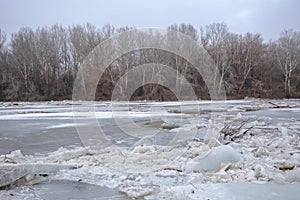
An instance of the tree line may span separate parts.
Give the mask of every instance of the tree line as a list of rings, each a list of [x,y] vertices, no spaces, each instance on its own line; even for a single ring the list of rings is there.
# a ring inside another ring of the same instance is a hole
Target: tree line
[[[51,26],[41,27],[34,30],[28,27],[21,28],[18,32],[11,34],[10,39],[0,28],[0,101],[16,101],[20,100],[27,101],[54,100],[71,99],[74,80],[80,65],[89,53],[100,43],[114,35],[134,28],[126,27],[117,28],[108,24],[100,28],[88,23],[83,25],[76,25],[65,27],[58,24]],[[276,40],[264,41],[261,34],[254,33],[238,34],[230,32],[226,24],[222,23],[213,23],[197,29],[189,24],[174,24],[168,27],[169,30],[175,30],[186,34],[203,46],[215,62],[215,74],[220,73],[220,80],[212,76],[213,84],[220,89],[223,84],[228,98],[243,98],[247,96],[263,98],[292,98],[300,97],[300,31],[285,30],[280,33],[280,37]],[[179,56],[156,49],[139,49],[123,55],[117,59],[108,67],[98,83],[98,88],[94,98],[98,100],[109,100],[118,81],[130,68],[143,64],[157,62],[172,67],[182,74],[192,85],[199,98],[206,99],[210,97],[202,77],[198,74],[188,62]],[[153,84],[148,84],[140,87],[133,94],[132,99],[176,100],[176,98],[166,87]],[[163,39],[156,35],[154,39],[158,41]]]

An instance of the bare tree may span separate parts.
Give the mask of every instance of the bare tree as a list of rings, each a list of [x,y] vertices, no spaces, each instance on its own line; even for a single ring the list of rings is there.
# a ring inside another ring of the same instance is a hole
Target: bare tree
[[[240,95],[240,93],[249,77],[251,73],[254,69],[259,67],[262,63],[262,58],[266,49],[266,45],[263,44],[263,40],[260,34],[254,34],[248,33],[243,36],[242,35],[230,34],[228,50],[227,57],[230,68],[229,74],[230,74],[229,80],[230,86],[236,93],[236,95]]]
[[[176,70],[176,89],[179,95],[180,93],[181,95],[184,81],[183,79],[189,79],[189,80],[193,79],[192,75],[188,73],[189,69],[189,65],[188,61],[181,57],[177,55],[171,55],[167,58],[169,59],[169,64],[175,68]],[[179,25],[175,24],[174,24],[168,27],[169,30],[176,31],[184,34],[192,39],[196,42],[198,42],[199,37],[198,32],[191,24],[185,24],[183,23]],[[177,32],[170,32],[167,36],[167,41],[171,46],[173,43],[174,47],[176,48],[181,46],[180,43],[182,41],[176,41],[182,39],[182,37],[175,34]],[[190,48],[183,49],[179,49],[177,50],[182,51],[180,55],[189,54],[189,55],[193,54],[194,48],[193,50],[191,45]],[[175,47],[176,44],[177,47]],[[188,51],[190,52],[185,52]]]
[[[265,48],[267,47],[263,44],[263,40],[260,34],[255,34],[247,33],[243,38],[242,45],[244,49],[242,50],[242,54],[241,56],[243,60],[242,60],[240,68],[241,81],[239,84],[238,91],[240,91],[244,86],[246,81],[250,74],[253,69],[260,66],[261,62],[261,58],[264,54]]]
[[[4,45],[6,41],[6,35],[0,28],[0,51],[2,52],[4,48]]]
[[[215,71],[213,79],[213,83],[216,87],[218,85],[219,92],[223,83],[225,74],[226,74],[229,69],[230,65],[226,62],[227,56],[228,51],[227,53],[228,46],[230,42],[229,38],[229,34],[227,25],[223,23],[215,23],[208,25],[204,28],[201,28],[201,42],[203,46],[208,52],[212,58],[215,62]],[[220,73],[220,82],[216,83],[217,73]]]
[[[29,97],[34,95],[35,91],[35,88],[31,79],[33,75],[34,63],[35,57],[34,59],[35,53],[35,42],[34,33],[32,29],[28,28],[22,28],[18,33],[12,34],[11,43],[11,52],[10,61],[12,65],[11,67],[15,69],[14,73],[15,80],[11,83],[14,85],[15,95],[21,97],[28,99]]]
[[[90,24],[85,24],[87,25],[78,25],[70,27],[69,28],[69,37],[70,49],[72,57],[75,72],[77,72],[77,70],[80,64],[86,57],[102,40],[102,38],[105,36],[101,36],[102,32],[96,30],[96,27]],[[108,25],[103,28],[103,31],[104,29],[106,34],[110,35],[113,28],[109,25]]]
[[[274,47],[275,47],[274,51],[275,57],[277,61],[284,76],[284,88],[286,96],[290,96],[291,94],[291,80],[293,73],[300,65],[300,32],[298,32],[291,30],[286,30],[281,33],[280,37],[275,43]]]
[[[0,99],[1,101],[4,97],[5,81],[4,82],[5,77],[6,59],[5,47],[6,37],[5,33],[0,29]]]

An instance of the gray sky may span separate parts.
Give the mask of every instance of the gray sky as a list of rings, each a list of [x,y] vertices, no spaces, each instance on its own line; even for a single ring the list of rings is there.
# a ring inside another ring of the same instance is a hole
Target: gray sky
[[[188,23],[192,24],[198,29],[202,26],[215,22],[223,22],[227,24],[231,32],[240,33],[250,32],[257,33],[262,33],[265,39],[276,39],[281,31],[285,29],[292,29],[300,31],[300,0],[200,0],[100,0],[0,0],[0,28],[9,35],[13,32],[17,31],[22,27],[27,26],[35,29],[39,26],[51,25],[58,23],[65,25],[81,24],[89,22],[95,25],[99,28],[108,23],[117,27],[128,25],[138,27],[158,27],[165,28],[169,25],[175,23]]]

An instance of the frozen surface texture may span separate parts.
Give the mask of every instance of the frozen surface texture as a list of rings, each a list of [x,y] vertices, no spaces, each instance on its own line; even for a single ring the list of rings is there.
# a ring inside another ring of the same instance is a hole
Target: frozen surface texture
[[[110,137],[113,145],[100,148],[76,146],[70,147],[62,147],[55,151],[44,153],[37,152],[29,155],[23,155],[22,150],[16,150],[0,156],[1,186],[15,183],[15,179],[23,178],[23,182],[17,182],[23,187],[13,187],[9,190],[0,190],[0,199],[15,199],[9,194],[16,193],[16,199],[26,199],[29,194],[26,190],[33,190],[36,199],[43,199],[43,188],[31,184],[40,182],[35,179],[43,174],[47,174],[48,181],[71,181],[117,189],[130,198],[161,199],[258,199],[262,196],[266,199],[299,199],[300,169],[300,100],[253,100],[228,101],[226,107],[218,107],[216,102],[202,101],[195,102],[129,103],[131,117],[140,127],[156,130],[162,130],[162,135],[152,135],[146,138],[140,138],[133,140],[126,136]],[[212,137],[206,140],[208,130],[211,125],[211,113],[220,113],[221,109],[225,120],[220,129],[214,129],[219,137]],[[26,113],[26,109],[19,115],[13,111],[4,111],[7,105],[3,103],[0,120],[35,117],[40,115],[35,112]],[[113,117],[110,113],[109,104],[96,104],[105,113],[102,117]],[[118,112],[121,117],[127,116],[122,110],[123,107],[120,103]],[[69,117],[69,109],[61,113],[56,116]],[[64,124],[56,124],[48,127],[59,130]],[[151,119],[146,117],[151,114],[151,109],[156,110]],[[127,145],[119,145],[118,140],[125,140]],[[20,105],[13,108],[20,110]],[[160,106],[164,111],[157,111]],[[192,108],[197,105],[198,111]],[[72,126],[71,122],[64,126]],[[40,104],[31,106],[37,108]]]

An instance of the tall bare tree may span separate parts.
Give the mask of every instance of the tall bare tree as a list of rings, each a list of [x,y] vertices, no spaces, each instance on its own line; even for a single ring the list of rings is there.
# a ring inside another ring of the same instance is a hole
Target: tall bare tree
[[[229,69],[230,65],[226,62],[228,60],[226,60],[228,56],[227,54],[228,46],[230,42],[229,34],[227,25],[223,23],[214,23],[209,25],[205,26],[205,29],[201,27],[201,42],[203,46],[208,52],[212,58],[215,62],[215,71],[213,79],[213,83],[216,87],[218,84],[218,89],[220,90],[223,83],[225,74],[226,74]],[[216,82],[217,74],[220,73],[220,82],[218,83]]]
[[[5,45],[6,39],[6,35],[0,28],[0,100],[2,100],[3,99],[5,95],[4,96],[5,84],[5,76],[6,60]]]
[[[15,73],[14,75],[15,79],[12,83],[14,87],[15,95],[27,99],[31,96],[35,96],[35,88],[32,80],[34,65],[35,55],[36,57],[35,50],[35,38],[33,30],[29,28],[22,28],[18,33],[12,34],[11,39],[11,44],[10,42],[11,50],[10,63],[12,64],[12,68],[16,70],[11,73]]]
[[[176,75],[176,89],[179,94],[182,92],[182,87],[184,82],[183,78],[188,79],[190,80],[194,78],[192,74],[188,73],[189,67],[189,63],[183,58],[177,55],[171,55],[167,58],[170,59],[169,64],[175,68],[177,74]],[[175,24],[174,24],[168,27],[169,30],[176,31],[182,33],[186,35],[196,42],[198,42],[199,37],[197,29],[195,29],[193,25],[189,24],[185,24],[183,23],[179,25]],[[170,45],[174,44],[174,48],[177,44],[176,48],[181,46],[179,41],[182,37],[175,34],[175,32],[169,32],[171,33],[167,35],[167,41]],[[190,48],[183,49],[179,49],[177,50],[182,51],[180,55],[184,55],[186,53],[191,55],[193,52],[190,51],[194,51],[191,46]],[[185,52],[185,51],[189,51],[189,52]],[[195,83],[190,83],[193,84]]]
[[[244,36],[235,34],[230,34],[230,42],[228,47],[228,51],[227,55],[228,63],[230,66],[230,70],[229,74],[230,74],[229,80],[231,89],[233,89],[236,95],[240,95],[241,91],[245,86],[246,81],[249,79],[251,74],[255,68],[259,68],[262,64],[262,59],[266,50],[266,45],[263,44],[263,40],[260,34],[246,33]],[[246,88],[252,86],[247,86]]]
[[[275,43],[274,47],[275,47],[274,51],[275,57],[277,61],[284,76],[284,88],[286,96],[290,96],[291,94],[291,80],[293,73],[296,69],[300,67],[300,32],[298,32],[291,30],[286,30],[281,33],[280,37]]]

